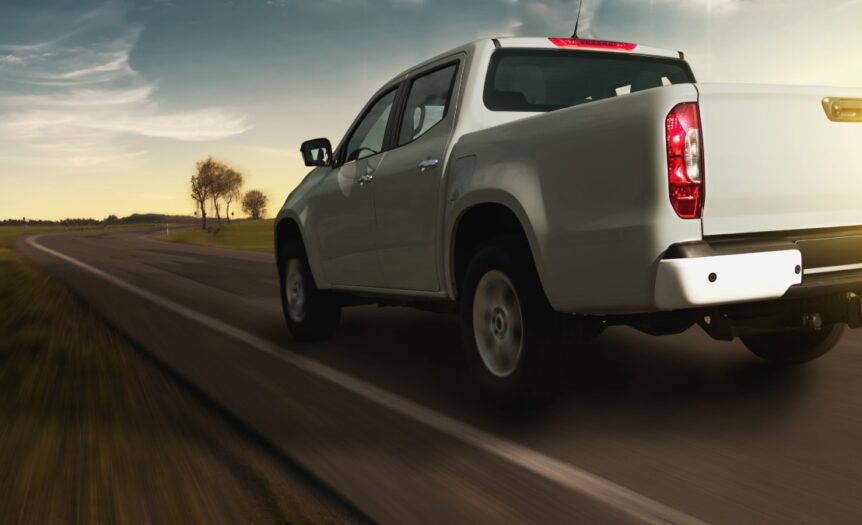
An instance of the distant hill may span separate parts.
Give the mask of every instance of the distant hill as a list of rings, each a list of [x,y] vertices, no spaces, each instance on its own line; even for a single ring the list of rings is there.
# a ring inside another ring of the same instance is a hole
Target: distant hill
[[[22,226],[26,225],[37,226],[56,226],[60,225],[77,226],[107,225],[114,224],[134,224],[193,223],[199,220],[192,216],[172,215],[153,213],[136,213],[122,218],[112,215],[102,220],[87,218],[70,218],[54,221],[50,220],[28,219],[8,219],[0,221],[0,226]]]

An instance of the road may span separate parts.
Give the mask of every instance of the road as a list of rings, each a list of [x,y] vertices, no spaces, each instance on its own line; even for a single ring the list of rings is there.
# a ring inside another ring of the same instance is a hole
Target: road
[[[679,336],[655,338],[624,328],[612,328],[583,349],[572,368],[564,395],[551,407],[513,413],[489,406],[473,389],[460,348],[457,318],[404,309],[365,307],[346,310],[339,334],[327,343],[299,346],[290,339],[281,317],[276,274],[272,256],[164,243],[137,232],[46,236],[17,243],[19,249],[41,268],[65,282],[138,345],[166,364],[277,448],[376,521],[387,523],[553,522],[584,523],[793,523],[808,522],[857,523],[862,515],[862,404],[858,386],[862,377],[862,332],[850,332],[833,352],[810,366],[774,369],[748,353],[740,343],[717,343],[695,328]]]

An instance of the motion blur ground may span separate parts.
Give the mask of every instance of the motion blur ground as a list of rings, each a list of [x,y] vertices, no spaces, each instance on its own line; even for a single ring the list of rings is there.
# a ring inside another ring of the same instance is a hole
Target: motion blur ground
[[[359,308],[346,310],[341,331],[326,344],[295,346],[284,329],[271,255],[163,243],[135,234],[41,237],[40,244],[216,322],[227,331],[219,331],[133,294],[46,252],[18,243],[30,259],[64,281],[126,333],[264,437],[271,444],[301,464],[375,520],[383,522],[644,522],[656,517],[621,511],[621,499],[597,500],[589,486],[572,483],[573,473],[588,473],[677,514],[664,522],[757,523],[817,522],[856,523],[862,510],[857,496],[862,490],[862,463],[856,451],[862,435],[857,379],[862,372],[862,338],[851,331],[831,354],[805,367],[774,368],[749,353],[740,343],[716,343],[696,328],[676,337],[652,338],[626,328],[611,328],[576,357],[561,398],[552,406],[528,412],[500,412],[481,400],[466,372],[455,319],[398,308]],[[478,439],[468,443],[426,418],[424,423],[291,365],[297,358],[377,387],[403,401],[472,429]],[[544,470],[523,468],[524,457],[549,459]],[[263,353],[241,333],[278,349],[277,355]]]
[[[355,523],[348,509],[246,433],[234,427],[203,398],[189,390],[130,347],[126,340],[104,324],[100,316],[51,278],[31,267],[6,245],[13,237],[51,230],[1,228],[0,233],[0,523],[284,523]]]

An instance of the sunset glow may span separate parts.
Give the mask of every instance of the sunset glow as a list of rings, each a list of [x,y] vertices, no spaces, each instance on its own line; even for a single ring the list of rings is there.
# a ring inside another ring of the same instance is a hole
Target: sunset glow
[[[188,196],[188,181],[197,160],[211,155],[242,170],[250,187],[261,188],[279,203],[307,171],[297,150],[302,140],[322,136],[337,142],[364,102],[386,80],[423,59],[470,40],[494,36],[519,35],[571,37],[577,1],[501,0],[368,0],[363,2],[278,0],[190,1],[154,0],[67,3],[49,0],[4,2],[0,9],[0,219],[122,216],[135,212],[191,214],[195,206]],[[639,43],[684,51],[699,81],[862,86],[862,64],[846,51],[862,45],[862,0],[831,0],[814,4],[798,0],[584,0],[580,36]]]

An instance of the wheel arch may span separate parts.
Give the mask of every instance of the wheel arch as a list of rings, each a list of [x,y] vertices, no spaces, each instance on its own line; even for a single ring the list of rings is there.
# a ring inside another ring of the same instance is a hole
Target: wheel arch
[[[322,289],[326,288],[316,248],[306,236],[299,217],[283,211],[276,220],[274,231],[275,252],[277,267],[281,270],[286,254],[285,248],[291,240],[296,241],[302,250],[316,285]]]
[[[277,219],[274,231],[274,239],[275,253],[277,265],[280,271],[285,261],[287,245],[292,241],[294,241],[305,250],[305,242],[299,224],[294,218],[287,216],[282,216]]]
[[[481,246],[495,239],[515,237],[525,248],[529,250],[535,266],[539,271],[535,236],[523,209],[515,203],[510,203],[496,199],[476,202],[462,208],[455,218],[448,243],[448,282],[452,296],[457,298],[461,288],[467,265],[472,257]]]

